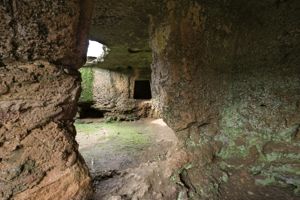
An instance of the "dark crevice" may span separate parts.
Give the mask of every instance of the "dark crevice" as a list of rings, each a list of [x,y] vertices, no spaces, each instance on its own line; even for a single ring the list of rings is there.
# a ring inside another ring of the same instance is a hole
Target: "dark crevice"
[[[180,172],[179,177],[181,182],[184,186],[184,187],[188,189],[188,196],[191,197],[198,194],[197,193],[197,192],[190,179],[189,179],[187,170],[183,169],[181,173]]]
[[[9,25],[12,29],[12,40],[11,38],[12,52],[11,50],[12,57],[14,57],[17,61],[19,58],[17,54],[18,46],[19,46],[17,42],[17,24],[16,7],[17,7],[16,4],[15,0],[10,0],[6,2],[8,6],[7,6],[11,16],[12,16],[11,20],[9,24]]]
[[[92,107],[93,103],[91,102],[81,102],[77,104],[79,105],[78,106],[79,110],[78,108],[79,117],[80,119],[89,118],[103,118],[104,116],[104,111],[101,111],[96,109]]]
[[[109,170],[111,171],[102,172],[98,174],[95,175],[93,179],[93,181],[94,183],[110,179],[116,177],[114,176],[119,176],[121,173],[119,171],[115,170]]]
[[[43,23],[42,22],[38,22],[38,27],[39,35],[44,39],[46,39],[48,36],[49,31],[47,26]]]

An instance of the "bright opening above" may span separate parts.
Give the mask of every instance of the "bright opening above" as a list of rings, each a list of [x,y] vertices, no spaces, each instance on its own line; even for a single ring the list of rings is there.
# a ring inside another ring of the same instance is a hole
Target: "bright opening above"
[[[103,56],[104,51],[103,46],[101,43],[95,41],[89,40],[89,44],[87,54],[88,57],[94,57],[99,58],[97,57]]]

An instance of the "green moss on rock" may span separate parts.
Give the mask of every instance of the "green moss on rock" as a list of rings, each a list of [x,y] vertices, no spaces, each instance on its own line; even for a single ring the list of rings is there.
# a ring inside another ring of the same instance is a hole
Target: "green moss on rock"
[[[79,101],[82,102],[89,102],[93,101],[93,85],[94,75],[93,70],[92,68],[84,67],[79,70],[81,74],[82,82],[82,90],[81,95]]]
[[[300,156],[296,151],[299,147],[297,142],[292,140],[294,133],[298,130],[299,126],[298,124],[287,127],[283,127],[273,130],[267,126],[256,126],[258,123],[254,114],[253,116],[243,114],[242,109],[248,106],[245,104],[238,103],[225,108],[222,113],[221,130],[221,134],[215,137],[216,140],[222,143],[222,148],[216,155],[223,160],[220,164],[221,168],[226,170],[237,169],[244,167],[248,168],[250,173],[254,176],[256,185],[269,186],[292,187],[295,194],[299,193],[300,184],[299,179],[299,162]],[[250,150],[255,148],[257,151],[257,158],[250,162],[242,162],[245,160],[254,159]],[[233,162],[232,161],[236,160],[242,161],[238,163]],[[255,112],[260,112],[257,108]]]

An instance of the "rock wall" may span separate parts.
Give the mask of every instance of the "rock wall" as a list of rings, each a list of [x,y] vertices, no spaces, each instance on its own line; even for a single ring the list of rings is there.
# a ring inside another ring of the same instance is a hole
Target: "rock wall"
[[[189,154],[190,162],[179,171],[179,180],[188,190],[189,199],[232,199],[236,200],[245,199],[300,199],[300,161],[299,129],[300,125],[300,60],[299,1],[249,1],[243,0],[215,1],[205,1],[166,0],[165,4],[161,6],[161,13],[152,16],[151,40],[154,62],[152,68],[152,78],[153,92],[157,94],[157,101],[166,122],[176,131],[179,138]]]
[[[104,62],[100,62],[94,65],[101,68],[114,69],[121,68],[125,69],[129,66],[137,68],[150,68],[152,52],[149,46],[149,33],[148,29],[149,25],[149,13],[156,12],[156,9],[159,4],[160,0],[154,0],[150,1],[146,0],[141,0],[137,1],[127,0],[117,1],[113,0],[95,0],[95,11],[92,18],[90,33],[90,38],[99,42],[105,45],[110,49],[109,53],[106,57]]]
[[[152,108],[151,100],[142,100],[134,99],[134,90],[135,80],[151,80],[151,72],[150,68],[144,69],[129,68],[125,69],[121,68],[117,70],[111,70],[99,68],[84,67],[81,70],[84,86],[81,96],[80,105],[83,111],[87,106],[103,113],[104,117],[116,120],[134,120],[143,117],[156,117],[156,114]]]
[[[94,91],[94,99],[96,104],[92,106],[98,109],[107,110],[107,115],[117,116],[117,118],[126,119],[134,119],[140,116],[151,116],[156,117],[158,114],[155,109],[152,109],[153,105],[146,102],[136,101],[132,99],[133,82],[137,71],[142,72],[139,74],[145,74],[150,77],[150,67],[152,60],[152,53],[149,44],[149,13],[158,13],[161,4],[161,0],[141,0],[137,1],[127,0],[118,1],[112,0],[95,0],[95,7],[91,22],[90,35],[90,39],[97,41],[107,46],[108,50],[103,62],[91,62],[86,64],[86,66],[94,68],[96,76],[95,77],[99,76],[98,80],[95,80]],[[150,115],[148,114],[151,107]],[[99,78],[103,75],[103,79]]]
[[[101,110],[108,111],[119,110],[120,112],[128,110],[132,110],[134,107],[134,100],[130,93],[132,92],[131,87],[131,70],[123,70],[123,72],[114,71],[98,68],[93,69],[94,73],[93,96],[94,96],[95,104],[94,106]]]
[[[75,129],[73,125],[73,118],[76,113],[76,103],[79,97],[80,89],[80,76],[76,69],[83,64],[87,45],[86,34],[92,6],[91,1],[39,1],[35,0],[23,1],[9,0],[11,1],[0,1],[0,38],[0,163],[0,199],[25,199],[78,200],[87,199],[92,192],[91,183],[88,170],[78,151],[78,146],[75,140]]]

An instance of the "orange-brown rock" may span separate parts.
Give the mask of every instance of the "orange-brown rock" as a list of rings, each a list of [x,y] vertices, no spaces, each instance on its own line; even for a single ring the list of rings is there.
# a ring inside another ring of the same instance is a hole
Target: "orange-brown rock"
[[[80,91],[80,76],[75,68],[82,65],[85,56],[87,40],[87,31],[90,13],[90,1],[38,1],[34,0],[26,1],[11,1],[0,1],[0,38],[0,163],[0,199],[14,199],[19,200],[23,199],[42,200],[46,199],[57,200],[81,200],[86,199],[90,196],[92,191],[90,175],[86,166],[78,151],[78,146],[75,140],[75,129],[73,125],[73,119],[77,110],[76,106]]]

